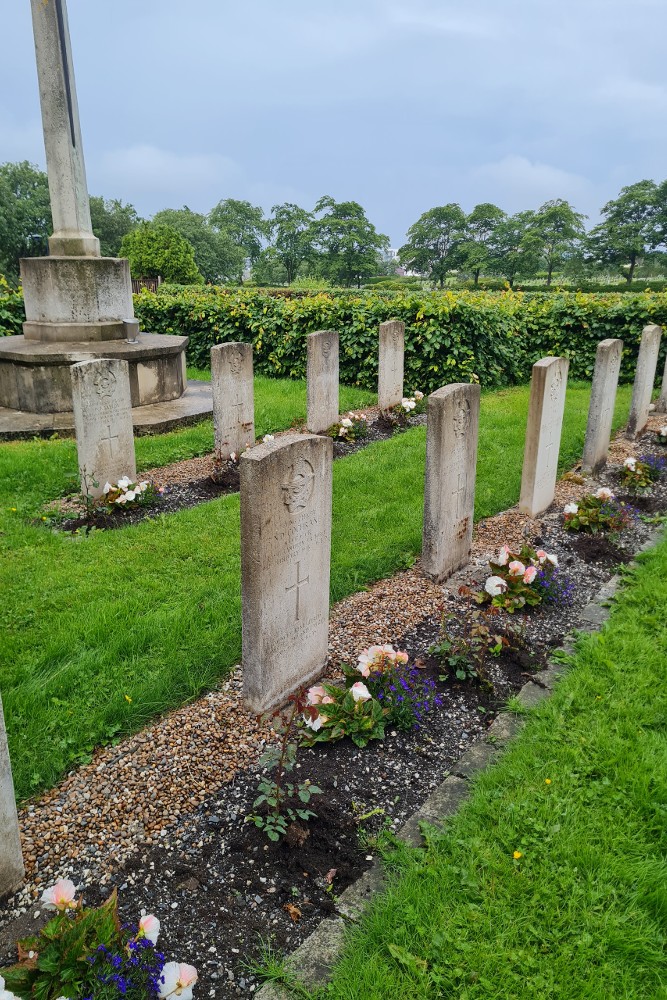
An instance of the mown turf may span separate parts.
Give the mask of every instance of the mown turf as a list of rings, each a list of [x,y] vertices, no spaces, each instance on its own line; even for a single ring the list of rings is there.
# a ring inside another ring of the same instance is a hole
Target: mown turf
[[[0,515],[2,664],[0,678],[18,797],[53,784],[70,765],[87,758],[95,744],[141,727],[151,717],[186,700],[215,684],[240,657],[239,498],[231,496],[118,531],[70,537],[30,524],[44,502],[62,493],[76,465],[72,441],[9,443],[0,448]],[[418,427],[335,463],[331,599],[336,600],[411,562],[420,551],[425,431]],[[519,489],[528,389],[524,387],[483,396],[476,515],[486,517],[516,502]],[[293,423],[305,401],[305,384],[257,383],[258,434]],[[161,436],[136,440],[139,465],[144,468],[211,449],[211,426]],[[567,465],[581,453],[588,395],[587,386],[570,387],[560,463]],[[621,389],[616,420],[624,419],[630,390]],[[364,398],[349,396],[344,405],[358,406]]]
[[[667,691],[664,683],[667,660],[667,540],[641,561],[604,632],[581,641],[573,667],[550,700],[533,712],[526,728],[497,765],[481,776],[472,798],[451,822],[445,835],[435,835],[425,850],[400,849],[390,857],[391,886],[354,933],[329,987],[316,995],[327,1000],[437,1000],[665,1000],[667,993]]]

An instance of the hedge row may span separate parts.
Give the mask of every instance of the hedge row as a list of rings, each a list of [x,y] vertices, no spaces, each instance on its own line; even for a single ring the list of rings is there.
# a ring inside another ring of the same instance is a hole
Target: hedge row
[[[398,317],[406,323],[406,388],[430,391],[448,382],[479,380],[483,386],[494,387],[526,380],[534,360],[547,355],[565,355],[570,357],[572,378],[591,379],[597,342],[608,337],[621,337],[625,344],[621,378],[626,381],[633,379],[642,327],[648,323],[667,325],[667,292],[593,294],[449,291],[428,293],[386,294],[378,293],[314,294],[292,297],[256,290],[209,288],[162,289],[156,294],[144,291],[135,297],[135,310],[144,331],[189,336],[188,363],[207,368],[213,344],[234,340],[253,343],[258,374],[304,378],[306,367],[305,334],[320,329],[338,329],[341,343],[341,382],[373,389],[377,382],[377,327],[381,321]],[[23,307],[18,296],[0,289],[0,333],[19,333]]]

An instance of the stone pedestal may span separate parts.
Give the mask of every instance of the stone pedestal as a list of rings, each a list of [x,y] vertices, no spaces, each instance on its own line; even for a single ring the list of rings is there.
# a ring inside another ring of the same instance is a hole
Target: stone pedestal
[[[125,259],[82,257],[47,257],[22,259],[21,270],[26,316],[23,328],[26,340],[44,342],[81,342],[104,341],[127,338],[124,321],[134,319],[129,263]]]
[[[646,426],[649,417],[651,398],[655,380],[662,329],[659,325],[649,325],[644,328],[641,340],[634,383],[626,436],[632,440],[639,436]]]
[[[2,704],[0,698],[0,899],[16,890],[23,880],[24,870],[15,798]]]
[[[329,606],[333,441],[325,436],[291,434],[255,447],[240,458],[241,554],[243,634],[243,687],[246,703],[259,714],[281,703],[292,691],[316,678],[324,667],[327,655]]]
[[[318,434],[327,430],[339,420],[339,336],[337,332],[329,330],[312,333],[307,336],[307,427],[310,432]]]
[[[592,385],[584,449],[582,461],[582,468],[585,473],[597,473],[605,466],[611,434],[618,381],[622,355],[623,341],[619,339],[605,339],[598,344]]]
[[[533,365],[532,374],[519,510],[533,517],[544,511],[552,502],[554,498],[569,365],[569,361],[565,358],[547,357]]]
[[[252,447],[255,442],[254,415],[253,345],[240,342],[232,342],[214,346],[211,350],[211,371],[214,429],[214,449],[216,460],[221,461],[229,459],[232,453],[239,457],[246,446]]]
[[[469,561],[472,540],[480,398],[481,392],[479,385],[467,384],[451,384],[436,391],[428,397],[425,491],[422,557],[422,567],[425,573],[437,582],[441,582]]]
[[[132,481],[136,481],[136,468],[128,364],[121,360],[102,359],[95,361],[85,361],[73,365],[70,370],[72,385],[78,461],[82,493],[93,498],[101,497],[106,482],[116,485],[121,477],[127,477]]]
[[[378,392],[378,406],[382,412],[400,403],[403,397],[404,369],[404,344],[405,324],[401,321],[387,321],[379,326]]]

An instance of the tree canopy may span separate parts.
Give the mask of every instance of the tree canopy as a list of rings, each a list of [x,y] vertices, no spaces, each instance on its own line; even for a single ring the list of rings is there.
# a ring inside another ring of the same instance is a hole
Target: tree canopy
[[[458,204],[450,203],[425,212],[408,230],[408,242],[399,249],[399,258],[406,267],[428,275],[433,282],[437,281],[442,288],[448,271],[455,269],[461,261],[460,251],[465,235],[466,215]]]
[[[161,277],[164,281],[185,284],[203,284],[203,278],[196,265],[193,247],[176,229],[169,225],[144,222],[123,238],[121,245],[121,255],[128,258],[133,277]]]
[[[0,272],[5,274],[14,283],[19,279],[19,258],[43,255],[46,251],[48,237],[52,231],[52,224],[47,175],[26,160],[18,163],[7,163],[0,165]]]
[[[348,286],[355,285],[360,286],[364,279],[375,274],[379,252],[389,247],[389,238],[379,233],[367,218],[361,205],[355,201],[337,202],[330,196],[323,196],[315,205],[315,214],[322,213],[314,221],[311,228],[313,244],[319,251],[318,267],[321,274],[333,283]]]

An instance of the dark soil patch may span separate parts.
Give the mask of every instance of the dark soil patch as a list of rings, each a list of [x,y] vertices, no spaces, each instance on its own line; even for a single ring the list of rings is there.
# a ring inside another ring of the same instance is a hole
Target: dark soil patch
[[[607,566],[612,566],[627,563],[633,558],[631,554],[621,549],[602,534],[587,534],[581,533],[573,540],[573,547],[578,556],[586,563],[597,563]]]
[[[642,514],[652,514],[661,512],[664,508],[664,499],[660,496],[644,494],[628,493],[616,496],[618,500],[634,508]]]

